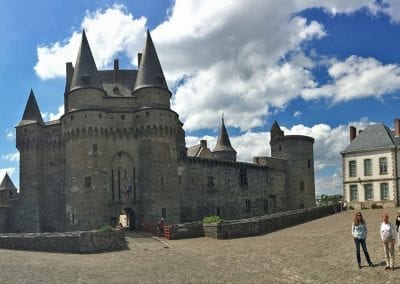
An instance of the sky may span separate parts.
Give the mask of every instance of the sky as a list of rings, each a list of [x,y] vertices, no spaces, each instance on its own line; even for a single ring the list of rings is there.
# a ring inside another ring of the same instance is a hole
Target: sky
[[[67,1],[29,0],[1,0],[0,5],[0,34],[4,35],[0,43],[0,107],[0,179],[7,171],[18,188],[19,182],[19,154],[15,146],[15,127],[21,119],[31,88],[34,93],[45,121],[57,119],[62,115],[65,83],[65,62],[75,62],[83,28],[86,33],[98,69],[112,69],[113,60],[119,58],[121,69],[137,69],[137,53],[143,50],[146,29],[150,30],[169,87],[173,94],[171,101],[172,109],[177,112],[184,125],[187,146],[198,144],[200,139],[207,139],[209,147],[214,148],[220,125],[222,112],[238,161],[251,162],[253,156],[270,156],[269,132],[273,122],[277,121],[286,134],[308,135],[315,138],[314,151],[316,194],[340,194],[342,190],[341,152],[349,145],[349,125],[362,129],[373,123],[383,123],[393,129],[393,119],[399,118],[400,90],[400,0],[218,0],[125,0],[115,1],[71,0]]]

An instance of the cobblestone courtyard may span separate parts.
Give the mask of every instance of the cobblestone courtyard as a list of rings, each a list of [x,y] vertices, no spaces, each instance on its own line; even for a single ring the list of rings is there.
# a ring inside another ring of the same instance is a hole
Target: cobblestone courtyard
[[[129,249],[124,251],[89,255],[0,250],[0,283],[173,283],[400,283],[400,262],[396,243],[395,271],[384,271],[383,249],[379,237],[379,228],[382,212],[388,212],[393,222],[398,208],[388,209],[362,210],[367,223],[369,232],[367,242],[370,255],[375,267],[367,267],[362,253],[363,267],[360,271],[356,265],[354,244],[351,234],[351,224],[354,212],[341,213],[265,235],[256,237],[228,240],[216,240],[208,238],[169,241],[134,233],[127,236]]]

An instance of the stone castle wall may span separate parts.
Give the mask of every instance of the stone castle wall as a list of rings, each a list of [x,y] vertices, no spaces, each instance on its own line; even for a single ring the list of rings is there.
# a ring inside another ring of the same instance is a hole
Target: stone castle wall
[[[267,167],[254,165],[254,164],[212,160],[188,157],[179,161],[178,173],[180,182],[179,186],[181,194],[181,222],[197,221],[208,215],[219,215],[224,219],[238,219],[253,216],[258,216],[285,210],[286,206],[285,173]],[[245,171],[245,182],[241,176]]]

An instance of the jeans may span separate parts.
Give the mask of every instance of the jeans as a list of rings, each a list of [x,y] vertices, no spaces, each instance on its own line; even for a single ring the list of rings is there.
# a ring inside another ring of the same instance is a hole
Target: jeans
[[[354,238],[354,240],[356,248],[356,255],[358,264],[362,263],[361,262],[360,251],[360,243],[363,250],[365,256],[368,263],[368,264],[372,264],[371,263],[370,257],[366,246],[366,239],[362,239]]]

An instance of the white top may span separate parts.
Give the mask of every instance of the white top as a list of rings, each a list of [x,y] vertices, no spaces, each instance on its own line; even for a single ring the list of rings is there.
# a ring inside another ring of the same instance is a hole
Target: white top
[[[390,222],[386,224],[387,223],[382,222],[380,229],[380,235],[382,240],[385,241],[390,240],[395,238],[395,234],[394,233],[395,231],[391,223]]]

